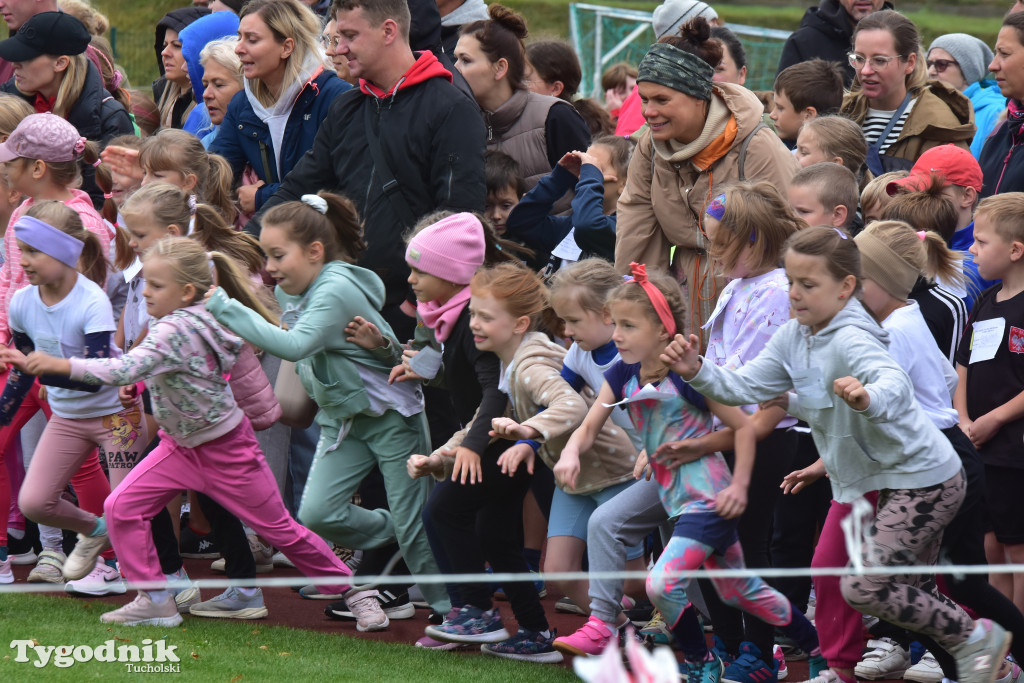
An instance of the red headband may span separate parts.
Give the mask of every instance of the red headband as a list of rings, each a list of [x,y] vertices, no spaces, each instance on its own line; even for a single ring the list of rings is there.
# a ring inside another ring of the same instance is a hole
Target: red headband
[[[677,333],[676,322],[666,299],[660,290],[652,283],[648,279],[645,265],[631,262],[632,281],[641,286],[649,298],[661,322],[672,339]]]

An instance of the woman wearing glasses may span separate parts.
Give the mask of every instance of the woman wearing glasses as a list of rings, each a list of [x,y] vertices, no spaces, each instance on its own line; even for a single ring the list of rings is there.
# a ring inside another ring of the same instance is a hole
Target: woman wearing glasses
[[[993,51],[980,39],[963,33],[941,35],[933,41],[928,51],[927,65],[929,78],[941,81],[957,89],[970,100],[974,110],[976,130],[970,149],[973,156],[978,159],[986,139],[999,122],[1006,105],[1006,98],[993,80],[985,80],[989,64],[993,58]]]
[[[968,149],[975,132],[974,118],[970,101],[954,88],[940,81],[929,81],[918,32],[912,21],[892,10],[885,10],[867,16],[858,23],[853,35],[853,51],[848,56],[856,74],[854,85],[844,100],[841,113],[860,124],[869,146],[867,164],[874,176],[884,172],[910,169],[921,154],[932,147],[950,143]]]
[[[318,38],[321,32],[319,18],[299,0],[252,0],[242,9],[238,31],[239,40],[235,50],[241,61],[245,82],[244,89],[233,97],[210,151],[224,156],[234,169],[236,181],[240,181],[248,162],[260,180],[258,184],[244,185],[239,188],[239,203],[244,213],[253,213],[276,191],[280,182],[313,143],[315,135],[333,100],[352,86],[339,79],[330,67]]]

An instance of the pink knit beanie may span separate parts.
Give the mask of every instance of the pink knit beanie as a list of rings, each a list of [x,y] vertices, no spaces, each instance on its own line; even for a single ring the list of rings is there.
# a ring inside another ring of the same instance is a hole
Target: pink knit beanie
[[[464,285],[469,283],[477,269],[483,265],[485,253],[484,229],[479,219],[470,213],[459,213],[444,218],[420,231],[409,241],[405,258],[410,267],[452,283]]]

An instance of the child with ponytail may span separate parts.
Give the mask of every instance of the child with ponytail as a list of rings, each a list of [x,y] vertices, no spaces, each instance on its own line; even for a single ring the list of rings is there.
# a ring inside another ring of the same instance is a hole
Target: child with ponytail
[[[841,577],[840,590],[846,602],[856,609],[933,639],[954,656],[961,683],[987,683],[992,680],[1011,638],[1005,629],[987,618],[974,620],[962,609],[938,593],[932,580],[899,574],[898,567],[907,563],[935,564],[942,535],[964,500],[966,481],[956,451],[914,399],[912,382],[886,349],[887,335],[854,297],[861,288],[861,259],[855,241],[835,228],[818,226],[798,231],[787,242],[785,265],[794,317],[780,328],[757,357],[735,371],[702,361],[696,336],[677,336],[661,358],[693,387],[709,396],[736,405],[779,398],[791,414],[808,421],[838,503],[851,503],[873,490],[881,492],[866,533],[875,543],[864,543],[863,565],[892,567],[894,573]],[[835,670],[828,680],[853,682],[853,675]]]
[[[475,386],[468,381],[466,392],[481,398],[477,412],[463,418],[464,428],[430,456],[416,455],[409,462],[411,475],[451,476],[435,489],[424,515],[432,520],[435,553],[444,556],[453,574],[479,572],[487,562],[495,572],[528,573],[523,553],[523,500],[531,482],[535,449],[529,441],[546,442],[545,432],[560,436],[552,422],[556,416],[577,424],[584,402],[553,372],[565,393],[548,418],[548,410],[533,418],[537,406],[523,415],[541,427],[535,432],[531,423],[528,436],[517,435],[519,425],[504,420],[515,383],[521,382],[511,364],[526,337],[539,343],[531,348],[557,360],[557,369],[565,353],[553,354],[544,336],[531,334],[547,304],[547,292],[539,277],[519,264],[501,264],[470,274],[482,260],[483,240],[471,214],[457,214],[415,235],[407,248],[407,262],[416,263],[414,273],[430,273],[413,287],[428,296],[424,278],[438,288],[470,280],[469,287],[461,286],[458,295],[470,294],[468,325],[476,350],[476,367],[457,357],[450,369],[446,361],[445,376],[450,383],[456,372],[477,380]],[[489,585],[477,583],[457,584],[453,598],[459,603],[443,624],[426,627],[426,637],[445,643],[482,644],[486,654],[540,662],[560,662],[563,656],[552,647],[553,638],[536,590],[531,580],[502,583],[520,628],[510,637],[493,602]],[[463,259],[453,262],[441,249],[457,235],[461,236]],[[527,408],[531,402],[523,396],[512,404],[512,410]],[[517,440],[513,444],[490,441],[491,436]]]
[[[633,278],[611,292],[606,302],[615,325],[614,340],[622,358],[605,373],[605,381],[581,428],[571,437],[562,457],[589,448],[616,404],[625,404],[646,448],[663,507],[669,516],[678,516],[673,535],[647,580],[647,591],[683,651],[690,680],[694,683],[720,680],[724,666],[716,653],[709,650],[694,606],[686,595],[686,582],[679,580],[680,573],[701,568],[745,568],[736,529],[737,522],[747,505],[747,491],[754,460],[755,430],[742,410],[722,405],[700,395],[660,359],[687,316],[682,293],[674,278],[662,273],[648,274],[642,264],[632,264]],[[812,672],[820,658],[816,633],[808,621],[786,598],[758,578],[712,580],[721,599],[779,628],[811,656]],[[722,454],[701,449],[694,458],[667,457],[664,446],[711,436],[715,418],[732,431],[730,440],[735,450],[735,476],[731,474]],[[658,392],[661,400],[645,400],[642,392]]]
[[[25,367],[25,356],[39,349],[59,357],[107,358],[118,351],[112,342],[115,326],[109,300],[101,287],[106,281],[107,258],[97,237],[85,230],[77,213],[59,201],[34,203],[9,231],[17,238],[21,263],[31,285],[19,291],[10,302],[9,317],[14,347],[4,350],[2,361],[13,365],[0,398],[0,423],[10,424],[16,413],[23,424],[22,399],[32,390],[35,380]],[[106,526],[102,517],[102,502],[111,489],[101,477],[99,487],[86,487],[78,491],[81,508],[61,498],[67,483],[84,464],[91,470],[97,447],[105,456],[111,484],[118,485],[141,456],[148,437],[139,404],[123,407],[114,388],[99,388],[47,374],[39,382],[48,387],[47,401],[52,412],[22,484],[19,501],[25,516],[40,523],[78,532],[79,542],[63,566],[64,577],[71,582],[88,577],[103,587],[98,594],[125,591],[113,557],[97,561],[97,556],[107,548]],[[0,453],[17,432],[9,428],[0,431]],[[80,263],[86,274],[75,269]]]
[[[219,321],[251,343],[280,358],[294,362],[303,386],[320,408],[316,418],[322,433],[297,516],[308,528],[339,545],[351,548],[371,548],[397,541],[412,573],[437,573],[420,514],[429,492],[428,482],[410,480],[404,466],[410,454],[424,451],[427,439],[421,391],[415,383],[388,384],[388,374],[397,361],[398,342],[379,311],[384,301],[384,285],[375,273],[353,265],[365,248],[359,217],[351,202],[337,195],[324,192],[273,207],[262,218],[260,242],[267,257],[266,271],[277,281],[276,296],[282,308],[282,328],[271,324],[218,288],[207,301],[207,308]],[[344,596],[360,631],[383,630],[390,622],[379,603],[377,590],[353,590]],[[349,503],[362,480],[375,465],[381,469],[392,510],[367,510]],[[371,351],[356,344],[344,330],[357,315],[373,325],[388,342],[384,347]],[[433,609],[445,613],[451,608],[441,586],[422,588]]]
[[[860,253],[863,276],[862,304],[889,334],[888,352],[907,373],[913,385],[915,397],[931,421],[949,441],[959,457],[968,483],[964,501],[942,536],[939,553],[952,565],[985,564],[983,535],[985,526],[984,469],[980,455],[958,426],[959,418],[952,404],[952,391],[957,381],[955,371],[934,340],[917,303],[907,298],[925,269],[929,249],[947,249],[941,235],[915,231],[909,224],[898,221],[871,222],[855,239]],[[833,670],[824,672],[824,678],[848,680],[854,676],[876,679],[896,674],[889,662],[904,670],[913,636],[904,629],[881,621],[871,628],[874,648],[862,658],[861,614],[842,599],[839,576],[817,576],[813,578],[817,599],[816,620],[822,637],[823,653]],[[1024,628],[1024,618],[1011,601],[992,586],[984,575],[948,575],[944,575],[948,596],[1016,633]],[[852,510],[851,504],[833,501],[820,536],[812,567],[845,567],[849,560],[841,522]],[[925,656],[951,680],[959,680],[954,659],[930,638],[922,638],[931,653]],[[813,471],[823,472],[820,462],[814,467],[787,477],[787,488],[813,480]],[[1024,657],[1024,644],[1016,643],[1013,654]]]
[[[333,590],[346,590],[350,571],[317,536],[297,523],[286,511],[274,479],[265,462],[249,422],[228,391],[226,378],[241,348],[241,340],[216,323],[201,301],[212,288],[211,259],[220,288],[269,324],[273,317],[252,294],[247,279],[228,256],[215,252],[210,254],[192,239],[170,238],[160,241],[145,256],[147,312],[155,319],[144,341],[122,357],[104,359],[58,358],[42,353],[32,354],[23,364],[32,373],[65,375],[90,384],[130,385],[146,378],[153,394],[154,414],[162,429],[160,443],[110,495],[105,504],[110,540],[121,557],[121,569],[130,581],[147,585],[131,603],[101,616],[103,623],[174,626],[182,621],[162,573],[150,535],[150,520],[184,488],[205,492],[281,549],[305,575],[338,577]],[[88,544],[93,550],[101,544],[95,540]]]

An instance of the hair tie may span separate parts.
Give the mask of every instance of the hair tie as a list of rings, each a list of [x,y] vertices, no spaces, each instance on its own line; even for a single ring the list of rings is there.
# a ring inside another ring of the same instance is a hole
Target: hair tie
[[[79,137],[73,146],[73,150],[76,156],[80,156],[84,152],[87,141],[85,137]]]
[[[104,194],[103,196],[105,200],[108,200],[113,198],[113,194],[109,192]]]
[[[326,215],[328,208],[326,200],[318,195],[312,194],[305,194],[300,197],[300,199],[303,203],[312,208],[321,214]]]
[[[839,228],[833,226],[833,230],[844,240],[848,239],[848,237],[846,233]]]
[[[190,215],[195,215],[196,211],[197,204],[196,195],[189,194],[187,202],[188,202],[189,211]]]
[[[103,163],[101,158],[97,158],[91,165],[95,168],[97,168]]]
[[[724,215],[726,208],[725,202],[726,197],[724,192],[713,199],[709,204],[705,211],[706,214],[716,220],[721,221]]]
[[[665,296],[648,278],[645,265],[632,262],[630,266],[634,282],[642,287],[650,300],[660,321],[666,329],[670,338],[675,336],[677,329],[674,317]]]
[[[916,234],[920,240],[924,241],[925,240],[926,240],[927,235],[926,231],[917,231]]]

